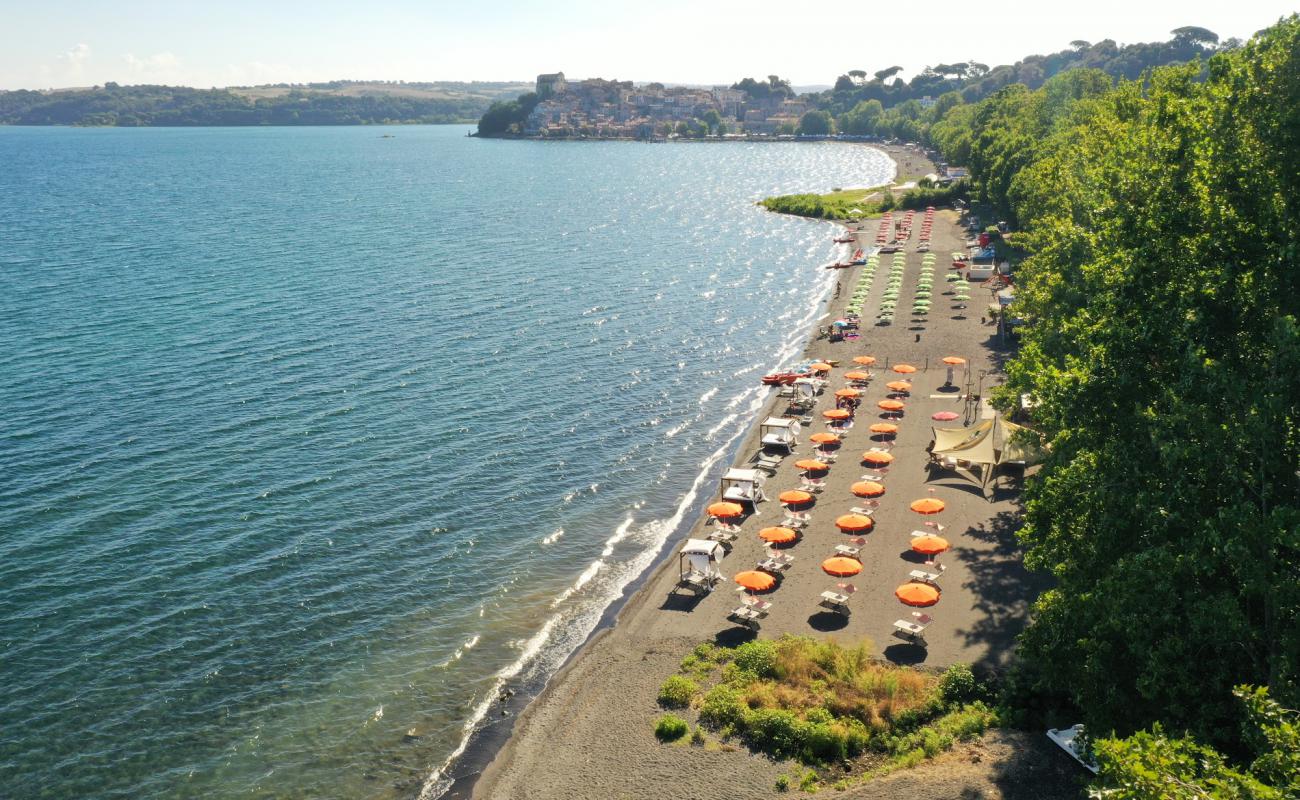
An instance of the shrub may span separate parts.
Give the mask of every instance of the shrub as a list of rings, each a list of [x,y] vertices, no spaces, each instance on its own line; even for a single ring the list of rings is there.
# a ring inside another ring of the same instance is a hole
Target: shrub
[[[790,784],[790,780],[788,775],[783,774],[777,777],[775,784],[776,791],[783,792],[788,791]]]
[[[677,741],[688,733],[689,727],[685,720],[673,714],[666,714],[658,720],[655,729],[655,734],[658,739],[665,742]]]
[[[949,666],[941,677],[938,685],[939,695],[946,704],[953,705],[969,702],[975,699],[979,691],[979,686],[969,665],[959,663]]]
[[[702,729],[698,727],[692,728],[690,741],[692,745],[699,746],[706,744],[707,739]]]
[[[808,770],[802,777],[800,781],[800,789],[805,792],[810,793],[816,793],[818,786],[818,778],[817,773],[813,770]]]
[[[714,729],[734,728],[740,723],[747,709],[734,689],[723,684],[711,688],[704,696],[700,708],[699,717],[702,724]]]
[[[761,678],[771,678],[776,677],[777,648],[774,642],[764,640],[754,640],[743,644],[736,648],[732,662],[740,669],[753,674]]]
[[[661,686],[658,695],[658,704],[670,708],[683,708],[689,706],[692,700],[699,690],[698,685],[692,679],[679,675],[674,675],[666,679]]]
[[[749,712],[743,717],[744,739],[749,746],[780,758],[800,755],[804,749],[808,725],[801,721],[793,712],[777,709],[757,709]]]

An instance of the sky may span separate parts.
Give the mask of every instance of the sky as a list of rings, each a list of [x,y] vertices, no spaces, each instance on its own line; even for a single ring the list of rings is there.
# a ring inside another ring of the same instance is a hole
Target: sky
[[[532,1],[352,0],[229,0],[202,2],[191,0],[0,0],[0,89],[43,89],[116,83],[159,83],[203,87],[335,80],[532,80],[540,72],[564,71],[568,78],[598,77],[673,83],[728,84],[747,76],[778,74],[798,85],[830,84],[848,69],[877,70],[899,64],[907,76],[931,64],[974,60],[992,66],[1066,48],[1072,40],[1164,41],[1172,28],[1192,24],[1241,39],[1300,9],[1300,0],[1076,0],[1067,4],[1042,0],[923,0],[879,5],[863,2],[837,4],[759,0],[649,0],[633,4],[611,0]]]

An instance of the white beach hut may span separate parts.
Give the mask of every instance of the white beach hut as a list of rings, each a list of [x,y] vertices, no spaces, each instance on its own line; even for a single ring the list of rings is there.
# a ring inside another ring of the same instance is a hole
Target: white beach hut
[[[788,418],[769,417],[762,422],[760,427],[761,443],[764,447],[780,447],[792,451],[797,444],[800,425],[797,420]]]
[[[730,468],[721,479],[720,492],[723,500],[756,504],[766,499],[763,490],[763,485],[767,477],[758,470],[752,469]]]
[[[684,588],[699,594],[708,594],[722,577],[719,565],[725,554],[723,546],[716,542],[697,539],[688,539],[679,554],[679,577],[678,588]]]

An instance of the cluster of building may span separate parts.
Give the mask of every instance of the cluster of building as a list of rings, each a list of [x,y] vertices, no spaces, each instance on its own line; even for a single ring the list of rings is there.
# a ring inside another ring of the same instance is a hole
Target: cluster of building
[[[792,133],[809,107],[803,100],[777,95],[765,98],[753,98],[743,91],[725,87],[703,88],[650,84],[636,86],[630,81],[596,79],[568,82],[562,73],[538,75],[536,89],[540,101],[524,123],[524,135],[542,137],[661,138],[676,134],[684,123],[693,134],[702,134],[704,121],[714,119],[710,111],[716,112],[717,117],[710,133],[730,135]]]

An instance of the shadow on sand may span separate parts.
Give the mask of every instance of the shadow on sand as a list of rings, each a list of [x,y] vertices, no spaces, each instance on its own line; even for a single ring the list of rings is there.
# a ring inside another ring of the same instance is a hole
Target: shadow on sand
[[[883,655],[890,662],[899,665],[914,665],[924,663],[928,655],[927,649],[919,645],[910,643],[896,643],[884,648]]]
[[[844,629],[848,624],[849,619],[845,615],[825,611],[812,614],[808,619],[808,624],[817,631],[824,632],[832,632]]]

